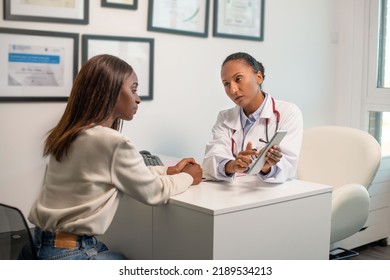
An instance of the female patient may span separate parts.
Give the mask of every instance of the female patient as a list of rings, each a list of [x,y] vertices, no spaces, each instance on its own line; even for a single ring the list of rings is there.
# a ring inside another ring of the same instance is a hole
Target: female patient
[[[83,65],[74,82],[66,109],[58,124],[49,132],[44,148],[44,155],[50,156],[43,187],[29,214],[29,219],[36,227],[34,236],[38,259],[126,259],[122,254],[109,251],[104,244],[96,240],[95,236],[104,234],[111,223],[116,211],[122,194],[128,195],[148,205],[159,205],[167,202],[171,196],[183,192],[191,185],[197,184],[201,181],[202,173],[200,166],[191,158],[182,159],[175,167],[147,167],[132,142],[119,132],[123,120],[132,120],[141,101],[137,93],[138,82],[136,74],[130,65],[116,57],[108,55],[100,55],[92,58]]]

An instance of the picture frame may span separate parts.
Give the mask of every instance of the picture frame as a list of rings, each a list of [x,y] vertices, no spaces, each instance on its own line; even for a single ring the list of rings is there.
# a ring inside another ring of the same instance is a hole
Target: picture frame
[[[126,37],[85,34],[82,37],[82,63],[84,63],[90,58],[96,55],[103,54],[108,54],[116,56],[129,63],[137,74],[139,83],[138,94],[141,100],[152,100],[153,98],[154,59],[154,39],[152,38]]]
[[[101,0],[101,6],[104,7],[112,8],[127,9],[136,10],[138,7],[138,0]]]
[[[214,3],[213,30],[213,36],[215,37],[259,41],[264,41],[264,16],[265,0],[215,0]]]
[[[89,0],[80,0],[67,2],[63,1],[39,0],[20,1],[8,0],[4,0],[4,20],[26,21],[41,22],[58,23],[81,24],[89,24]]]
[[[74,79],[78,71],[79,51],[79,34],[75,33],[70,33],[45,31],[4,28],[0,28],[0,102],[26,102],[67,101],[73,84]]]
[[[209,15],[209,0],[188,0],[184,1],[170,0],[149,0],[148,11],[147,30],[152,31],[168,33],[179,35],[202,37],[208,37]]]

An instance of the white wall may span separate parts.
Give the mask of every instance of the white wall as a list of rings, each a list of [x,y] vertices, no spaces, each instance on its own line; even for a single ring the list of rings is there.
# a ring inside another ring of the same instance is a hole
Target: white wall
[[[139,7],[136,11],[105,8],[100,7],[100,0],[90,0],[90,24],[81,25],[8,21],[0,20],[1,27],[72,32],[83,34],[111,35],[155,38],[154,83],[154,100],[142,102],[134,120],[125,124],[123,131],[136,145],[140,149],[147,149],[152,152],[180,157],[192,156],[201,162],[206,141],[211,137],[210,131],[219,110],[233,106],[232,102],[226,97],[219,76],[220,66],[225,57],[233,52],[242,51],[249,52],[265,65],[266,71],[264,89],[277,98],[292,101],[302,109],[305,127],[338,122],[345,124],[350,121],[343,111],[341,118],[332,102],[340,98],[344,102],[345,98],[339,96],[342,92],[337,91],[336,75],[339,61],[337,53],[343,46],[344,35],[340,41],[335,40],[340,29],[347,34],[350,29],[349,24],[354,1],[318,0],[267,0],[265,7],[265,34],[263,42],[257,42],[217,38],[212,37],[212,7],[210,7],[210,26],[208,39],[147,31],[147,1],[139,1]],[[64,109],[66,103],[0,103],[0,202],[7,203],[17,206],[27,213],[41,185],[44,166],[41,156],[44,134],[56,124]],[[343,25],[339,24],[337,18],[343,18]],[[3,14],[3,4],[0,4],[0,14]],[[351,39],[346,36],[346,47]]]
[[[334,53],[333,60],[334,66],[332,67],[333,75],[334,97],[336,100],[333,110],[334,114],[334,122],[340,125],[345,125],[365,129],[364,124],[366,120],[362,119],[362,97],[365,91],[364,85],[366,84],[363,70],[367,67],[367,58],[366,49],[367,41],[366,28],[368,28],[368,0],[345,0],[338,3],[334,10],[331,23],[332,46]]]

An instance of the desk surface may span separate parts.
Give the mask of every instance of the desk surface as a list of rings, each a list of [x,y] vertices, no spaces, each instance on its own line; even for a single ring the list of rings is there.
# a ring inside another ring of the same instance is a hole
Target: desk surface
[[[169,203],[188,208],[208,214],[213,215],[225,214],[225,213],[278,203],[294,199],[316,195],[332,191],[332,187],[299,180],[291,180],[281,184],[267,183],[262,181],[255,175],[237,177],[233,182],[215,182],[207,181],[195,186],[191,186],[186,192],[172,197]]]

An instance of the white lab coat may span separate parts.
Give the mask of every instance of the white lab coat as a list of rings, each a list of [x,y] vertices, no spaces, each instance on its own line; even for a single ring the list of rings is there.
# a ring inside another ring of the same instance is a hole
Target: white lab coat
[[[233,149],[235,154],[244,149],[250,140],[254,148],[260,149],[266,145],[258,140],[261,138],[266,140],[266,119],[269,118],[268,129],[268,138],[271,139],[275,132],[276,124],[276,116],[273,110],[271,95],[269,95],[260,116],[250,129],[244,140],[243,137],[243,131],[240,119],[240,106],[219,112],[216,122],[212,129],[213,139],[208,142],[206,146],[204,159],[202,165],[206,179],[227,180],[233,180],[235,176],[231,177],[221,176],[218,173],[218,165],[223,159],[234,160]],[[275,100],[275,106],[280,114],[280,120],[278,129],[288,130],[287,134],[279,145],[283,155],[281,159],[277,164],[279,171],[274,177],[264,179],[264,181],[278,183],[283,182],[295,176],[302,142],[303,124],[302,114],[300,110],[295,104],[279,100]]]

